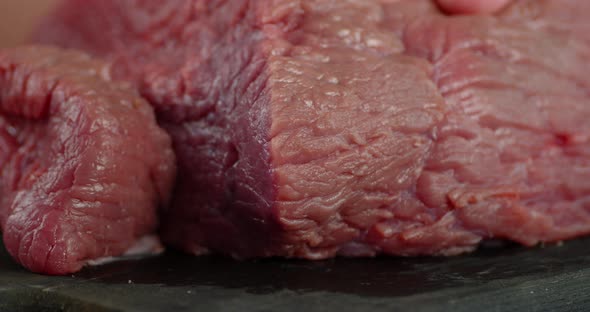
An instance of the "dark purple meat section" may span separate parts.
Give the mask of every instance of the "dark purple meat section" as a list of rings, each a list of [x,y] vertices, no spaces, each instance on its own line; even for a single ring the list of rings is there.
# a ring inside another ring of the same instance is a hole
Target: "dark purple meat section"
[[[562,240],[590,233],[590,22],[590,2],[579,0],[520,0],[496,16],[445,16],[431,1],[341,0],[191,0],[177,1],[67,0],[40,31],[37,40],[83,50],[112,61],[118,77],[132,82],[155,108],[160,125],[171,135],[180,170],[171,207],[162,214],[162,236],[167,243],[193,253],[220,252],[238,257],[279,256],[319,259],[337,255],[366,256],[381,253],[401,255],[434,254],[456,254],[474,249],[485,238],[504,238],[528,245]]]
[[[157,224],[156,208],[168,200],[174,176],[175,165],[169,137],[157,126],[151,107],[124,83],[110,81],[110,65],[93,59],[86,54],[45,47],[34,46],[0,51],[0,223],[6,248],[17,261],[32,271],[49,274],[65,274],[77,271],[89,260],[122,254],[143,236],[154,232]]]

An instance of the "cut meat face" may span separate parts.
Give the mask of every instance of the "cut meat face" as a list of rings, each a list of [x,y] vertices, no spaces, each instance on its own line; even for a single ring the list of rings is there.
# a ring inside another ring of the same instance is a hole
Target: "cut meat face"
[[[112,61],[116,77],[132,82],[155,109],[160,125],[171,135],[179,168],[172,205],[162,213],[162,237],[168,244],[193,253],[219,252],[239,257],[279,256],[318,259],[339,255],[368,256],[382,253],[400,255],[437,254],[448,255],[471,251],[485,238],[504,238],[528,245],[566,239],[590,233],[590,36],[590,2],[570,0],[517,1],[495,16],[448,17],[431,1],[254,0],[170,1],[68,0],[46,23],[37,36],[38,41],[81,49]]]
[[[156,208],[166,203],[170,194],[175,172],[174,156],[168,135],[157,126],[151,107],[126,84],[110,81],[111,65],[95,60],[83,53],[38,46],[0,51],[0,223],[6,248],[17,261],[32,271],[49,274],[65,274],[77,271],[88,261],[103,257],[121,255],[143,236],[154,232],[157,224]]]

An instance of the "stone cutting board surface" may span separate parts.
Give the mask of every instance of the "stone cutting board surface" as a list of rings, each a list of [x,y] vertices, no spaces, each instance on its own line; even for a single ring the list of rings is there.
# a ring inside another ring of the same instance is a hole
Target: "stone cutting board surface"
[[[581,239],[558,245],[525,248],[514,246],[486,247],[472,254],[450,258],[436,257],[413,258],[381,257],[370,259],[338,259],[316,262],[296,260],[272,259],[241,262],[218,256],[194,257],[173,252],[143,259],[128,259],[100,266],[90,267],[73,276],[51,277],[29,273],[14,263],[0,246],[0,311],[247,311],[419,311],[590,311],[590,239]]]

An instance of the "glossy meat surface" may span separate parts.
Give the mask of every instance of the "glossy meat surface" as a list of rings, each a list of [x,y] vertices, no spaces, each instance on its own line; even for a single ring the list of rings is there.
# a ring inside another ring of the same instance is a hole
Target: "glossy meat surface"
[[[438,254],[452,255],[474,249],[483,238],[505,238],[527,245],[566,239],[590,233],[590,96],[589,2],[578,0],[521,0],[494,16],[446,16],[431,1],[341,0],[206,0],[161,1],[67,0],[40,31],[37,40],[82,49],[115,63],[116,76],[132,82],[155,108],[160,123],[172,137],[180,168],[172,206],[163,213],[162,236],[167,243],[193,253],[220,252],[238,257],[279,256],[319,259],[337,255],[366,256],[382,253],[401,255]]]
[[[17,261],[32,271],[49,274],[65,274],[77,271],[90,260],[123,254],[140,238],[154,232],[157,224],[156,208],[166,203],[170,195],[175,170],[174,157],[168,135],[157,126],[152,109],[128,84],[112,81],[110,64],[95,60],[83,53],[39,46],[0,50],[0,224],[6,248]]]

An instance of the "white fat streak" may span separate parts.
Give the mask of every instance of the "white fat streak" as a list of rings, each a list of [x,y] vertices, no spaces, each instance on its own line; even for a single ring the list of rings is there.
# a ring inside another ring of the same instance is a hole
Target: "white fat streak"
[[[153,256],[160,254],[165,250],[159,239],[156,235],[146,235],[138,240],[135,244],[128,249],[122,256],[118,257],[103,257],[87,261],[87,265],[94,266],[102,265],[114,262],[136,258],[139,258]]]

